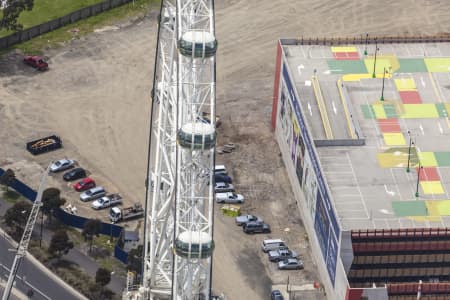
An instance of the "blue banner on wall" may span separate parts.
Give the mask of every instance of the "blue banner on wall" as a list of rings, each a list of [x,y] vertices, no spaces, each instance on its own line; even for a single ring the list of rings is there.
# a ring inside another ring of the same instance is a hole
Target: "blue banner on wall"
[[[286,63],[284,61],[283,66],[283,78],[291,100],[300,129],[306,149],[308,152],[317,181],[318,185],[317,201],[316,206],[316,213],[314,223],[314,227],[327,268],[331,282],[334,287],[338,249],[338,242],[340,234],[340,229],[331,201],[328,191],[314,148],[313,142],[307,129],[306,124],[301,111],[299,102],[296,96]]]

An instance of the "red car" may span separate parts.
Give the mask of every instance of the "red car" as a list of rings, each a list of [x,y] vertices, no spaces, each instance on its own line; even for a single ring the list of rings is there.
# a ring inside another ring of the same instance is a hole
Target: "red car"
[[[25,56],[24,55],[23,62],[41,71],[48,69],[48,63],[44,61],[44,60],[42,57],[38,56],[27,56],[29,55]]]
[[[94,180],[88,177],[87,177],[78,182],[74,185],[74,189],[79,192],[87,190],[96,186],[96,184]]]

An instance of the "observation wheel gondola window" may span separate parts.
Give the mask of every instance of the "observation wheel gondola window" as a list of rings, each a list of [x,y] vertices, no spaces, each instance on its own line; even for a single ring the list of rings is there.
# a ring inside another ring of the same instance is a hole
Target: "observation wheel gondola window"
[[[181,54],[185,56],[193,56],[197,58],[208,57],[215,55],[217,48],[218,43],[214,35],[208,32],[204,31],[188,31],[183,34],[178,42],[178,47]]]
[[[187,148],[200,149],[210,149],[214,147],[216,140],[216,132],[214,126],[208,123],[198,122],[193,123],[188,123],[182,126],[177,135],[177,139],[180,146]]]
[[[178,236],[175,242],[175,251],[177,255],[186,258],[207,258],[211,256],[214,249],[214,242],[209,234],[204,232],[194,231],[185,231]]]

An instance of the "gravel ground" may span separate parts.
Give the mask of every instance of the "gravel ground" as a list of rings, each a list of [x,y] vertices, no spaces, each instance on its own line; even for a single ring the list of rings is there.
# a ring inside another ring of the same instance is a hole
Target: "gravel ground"
[[[363,34],[430,34],[449,31],[450,12],[446,1],[415,0],[381,1],[306,0],[302,1],[236,0],[216,1],[216,28],[219,45],[217,60],[217,107],[223,123],[219,130],[219,146],[232,141],[237,147],[234,153],[217,156],[217,162],[227,164],[239,189],[248,199],[241,211],[259,214],[272,226],[273,233],[268,236],[285,238],[291,247],[301,253],[306,267],[304,271],[278,272],[258,248],[265,235],[245,236],[229,217],[221,216],[216,207],[215,232],[216,246],[213,273],[213,288],[218,293],[224,293],[228,299],[267,299],[272,284],[285,284],[288,279],[295,284],[309,283],[318,279],[283,163],[270,126],[276,44],[279,37],[314,37],[359,36]],[[50,71],[41,73],[21,64],[21,53],[12,52],[0,58],[0,151],[0,167],[13,167],[24,181],[37,188],[42,169],[50,160],[65,157],[73,158],[92,173],[94,178],[112,192],[119,191],[126,198],[126,203],[143,202],[150,106],[150,94],[153,72],[156,30],[156,12],[152,12],[146,19],[110,27],[80,39],[75,39],[60,49],[45,51],[50,63]],[[25,151],[25,142],[53,133],[61,135],[65,149],[35,157]],[[60,186],[70,201],[78,207],[78,213],[106,218],[106,212],[95,213],[76,199],[76,195],[57,176],[50,181],[53,186]],[[307,295],[305,299],[324,299],[319,294]]]

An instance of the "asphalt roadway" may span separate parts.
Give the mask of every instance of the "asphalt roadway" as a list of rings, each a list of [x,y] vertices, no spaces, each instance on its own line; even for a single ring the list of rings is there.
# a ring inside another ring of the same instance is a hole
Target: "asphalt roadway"
[[[69,286],[29,254],[24,258],[23,258],[18,270],[15,282],[14,287],[24,294],[26,294],[31,288],[33,291],[32,300],[41,300],[58,299],[71,300],[86,299],[86,298]],[[11,266],[16,252],[8,249],[16,249],[16,244],[9,236],[5,235],[3,231],[0,231],[0,280],[2,284],[1,293],[3,295],[3,287],[8,280],[9,272]],[[14,299],[12,296],[10,299]]]

